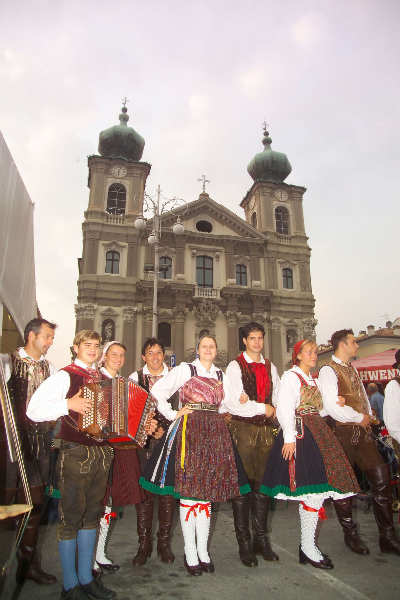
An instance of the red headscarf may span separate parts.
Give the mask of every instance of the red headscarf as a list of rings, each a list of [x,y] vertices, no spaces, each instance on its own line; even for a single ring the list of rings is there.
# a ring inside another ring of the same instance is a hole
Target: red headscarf
[[[303,345],[307,340],[304,339],[299,341],[294,345],[292,356],[292,364],[295,365],[296,365],[296,361],[297,357],[301,350]]]

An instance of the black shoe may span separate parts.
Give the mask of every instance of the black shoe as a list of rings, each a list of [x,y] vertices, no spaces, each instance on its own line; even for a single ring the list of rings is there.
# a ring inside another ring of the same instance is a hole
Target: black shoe
[[[299,547],[299,560],[300,564],[311,564],[313,567],[323,569],[333,569],[334,567],[333,563],[328,559],[324,557],[321,561],[314,561],[309,558],[302,550],[300,546]]]
[[[60,596],[60,600],[88,600],[88,597],[86,593],[85,593],[80,585],[78,585],[68,590],[62,589],[61,595]]]
[[[190,566],[187,564],[186,557],[185,557],[184,561],[184,565],[190,575],[194,576],[198,576],[202,575],[203,571],[201,564],[193,565],[195,566]]]
[[[120,569],[120,565],[113,563],[109,564],[105,563],[100,563],[97,561],[95,561],[95,566],[94,570],[100,570],[101,572],[108,573],[112,573],[119,570]]]
[[[210,562],[205,562],[199,561],[200,565],[201,569],[202,567],[203,572],[212,573],[216,572],[215,571],[215,567],[211,559],[210,558]]]
[[[102,583],[100,578],[93,579],[89,584],[80,586],[87,596],[91,599],[110,600],[116,597],[116,592],[113,591],[105,587]]]

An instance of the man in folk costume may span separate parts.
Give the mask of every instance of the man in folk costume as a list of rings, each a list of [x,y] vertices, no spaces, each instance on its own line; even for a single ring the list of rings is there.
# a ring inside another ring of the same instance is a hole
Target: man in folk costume
[[[320,369],[319,380],[323,398],[324,409],[334,421],[334,430],[345,451],[352,466],[357,465],[367,478],[373,498],[373,509],[379,532],[379,545],[382,552],[400,555],[400,542],[396,535],[393,523],[392,502],[389,467],[380,454],[370,426],[374,419],[366,393],[357,371],[349,362],[356,354],[358,346],[351,329],[336,331],[332,336],[331,341],[334,353],[329,363]],[[347,498],[334,501],[336,512],[343,529],[345,543],[354,553],[367,555],[370,551],[360,538],[355,524],[352,518],[352,498]],[[345,405],[341,406],[336,403],[339,395],[345,398]]]
[[[155,338],[150,338],[145,341],[142,350],[142,358],[146,365],[129,375],[131,379],[150,392],[154,384],[170,371],[164,361],[165,349],[161,341]],[[137,529],[139,540],[139,549],[133,560],[133,566],[143,566],[152,553],[152,529],[154,506],[154,495],[145,490],[145,501],[136,505],[137,513]],[[175,558],[170,546],[170,536],[176,503],[175,497],[169,495],[161,495],[158,499],[158,517],[159,525],[157,551],[162,562],[169,563],[174,562]],[[142,470],[158,442],[157,441],[171,423],[156,410],[155,418],[158,422],[158,428],[153,438],[149,440],[145,448],[137,450]],[[176,394],[170,400],[174,410],[178,409],[178,395]]]
[[[73,363],[65,367],[47,379],[35,392],[28,407],[27,414],[29,418],[36,422],[60,419],[60,428],[57,436],[61,441],[59,460],[59,485],[61,497],[59,507],[59,519],[57,533],[58,547],[63,573],[63,589],[61,593],[61,600],[86,600],[90,598],[109,600],[115,597],[115,593],[103,585],[100,578],[93,579],[92,569],[99,517],[103,509],[102,502],[105,494],[109,471],[114,451],[105,440],[90,435],[79,428],[79,414],[83,415],[92,409],[93,399],[81,395],[82,386],[100,381],[100,372],[94,367],[99,355],[100,336],[96,331],[82,330],[75,335],[73,346],[76,357]]]
[[[274,435],[277,424],[274,417],[280,381],[276,367],[266,358],[262,356],[265,332],[261,324],[252,322],[243,327],[243,340],[246,350],[227,366],[226,373],[233,385],[247,394],[250,399],[244,406],[250,411],[256,412],[256,416],[243,417],[233,414],[230,424],[230,429],[252,488],[252,494],[236,497],[232,501],[235,531],[239,547],[239,555],[242,562],[249,567],[257,565],[256,553],[270,561],[278,560],[278,556],[272,550],[267,532],[267,523],[270,498],[258,492],[268,456],[274,440]],[[253,544],[251,544],[250,523],[250,511],[252,516]]]
[[[54,340],[56,325],[42,318],[32,319],[26,326],[24,333],[24,347],[18,348],[14,353],[1,355],[15,418],[20,438],[23,456],[32,498],[33,508],[19,547],[17,580],[31,579],[39,584],[52,584],[56,582],[56,577],[42,571],[38,543],[40,519],[45,497],[45,487],[48,481],[51,440],[54,422],[33,423],[26,415],[26,409],[34,392],[44,380],[48,378],[55,370],[45,357]],[[17,463],[10,463],[7,447],[5,430],[2,422],[0,433],[0,471],[2,475],[0,504],[8,504],[13,501],[24,503],[24,494],[19,476]]]

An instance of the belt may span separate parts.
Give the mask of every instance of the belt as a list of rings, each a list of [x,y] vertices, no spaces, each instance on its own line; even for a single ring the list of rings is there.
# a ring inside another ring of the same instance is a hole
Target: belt
[[[193,403],[188,403],[184,405],[191,410],[197,410],[212,411],[217,412],[219,408],[218,406],[214,405],[204,402],[197,402]]]

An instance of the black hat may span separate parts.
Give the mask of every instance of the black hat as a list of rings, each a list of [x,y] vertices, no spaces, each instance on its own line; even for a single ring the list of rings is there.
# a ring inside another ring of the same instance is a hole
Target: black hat
[[[395,354],[395,358],[396,362],[392,365],[392,368],[399,368],[400,366],[400,349],[398,350],[397,350]]]

